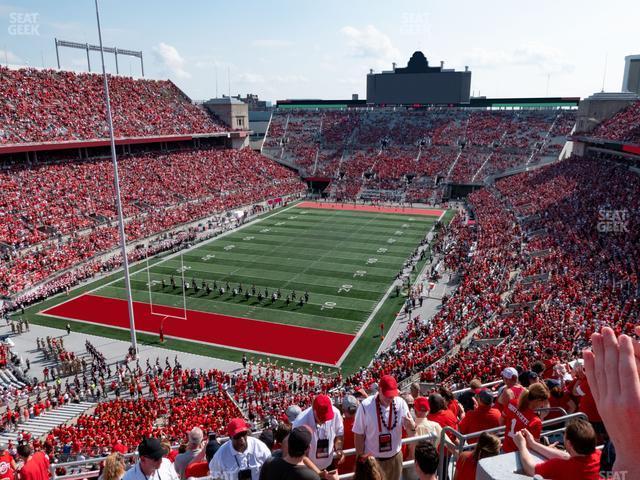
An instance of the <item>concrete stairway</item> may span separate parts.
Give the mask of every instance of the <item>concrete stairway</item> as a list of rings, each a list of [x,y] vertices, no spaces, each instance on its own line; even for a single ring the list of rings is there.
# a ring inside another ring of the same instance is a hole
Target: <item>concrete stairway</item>
[[[36,438],[47,434],[54,428],[71,420],[85,412],[88,409],[96,405],[94,402],[82,402],[78,404],[70,403],[63,406],[47,412],[37,417],[30,419],[26,422],[18,425],[18,430],[14,432],[7,432],[0,435],[0,442],[6,442],[11,441],[15,442],[19,432],[23,430],[29,433]]]

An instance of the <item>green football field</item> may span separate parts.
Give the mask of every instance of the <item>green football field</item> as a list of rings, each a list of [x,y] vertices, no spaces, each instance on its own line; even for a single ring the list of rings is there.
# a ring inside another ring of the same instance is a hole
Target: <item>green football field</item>
[[[263,216],[238,229],[177,254],[165,256],[140,263],[131,277],[133,299],[150,310],[148,327],[141,319],[142,341],[157,342],[153,335],[162,321],[167,339],[166,346],[227,359],[237,360],[242,351],[284,357],[288,359],[339,366],[348,371],[367,364],[379,345],[379,324],[382,320],[388,328],[401,302],[390,287],[405,261],[438,219],[434,216],[309,208],[290,206]],[[266,321],[273,325],[269,331],[283,332],[281,338],[268,338],[269,342],[287,342],[288,334],[282,326],[303,327],[290,330],[309,339],[308,356],[274,349],[248,348],[245,344],[217,339],[218,333],[247,336],[253,325],[264,327]],[[126,336],[124,330],[109,328],[110,323],[97,321],[60,313],[50,308],[44,316],[40,307],[34,314],[36,323],[56,324],[56,320],[81,320],[80,330],[110,336]],[[121,274],[79,292],[84,298],[127,299]],[[317,331],[334,334],[347,347],[330,354],[324,338],[313,342]],[[198,337],[184,332],[210,330],[207,336]],[[183,272],[189,287],[185,292],[182,287]],[[308,293],[308,303],[300,304],[299,299]],[[213,290],[209,293],[202,287],[204,281]],[[242,319],[253,320],[260,323],[243,323]],[[56,302],[47,302],[46,307],[56,306]],[[274,291],[279,293],[277,299],[272,299]],[[198,287],[197,292],[193,287],[194,279]],[[172,288],[171,277],[177,285]],[[259,300],[258,291],[265,297]],[[243,291],[234,295],[234,289]]]

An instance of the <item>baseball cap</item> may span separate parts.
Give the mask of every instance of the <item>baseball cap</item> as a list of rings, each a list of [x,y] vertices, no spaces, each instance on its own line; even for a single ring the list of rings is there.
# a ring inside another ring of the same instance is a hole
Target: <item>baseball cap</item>
[[[240,418],[233,418],[229,423],[227,427],[227,435],[232,438],[241,433],[246,432],[250,430],[249,426],[244,419]]]
[[[417,397],[414,401],[414,410],[417,412],[428,412],[429,410],[429,406],[428,399],[425,397],[419,396],[421,397]]]
[[[291,456],[301,456],[309,448],[312,437],[311,431],[305,426],[300,426],[292,429],[287,438],[287,447]]]
[[[286,410],[285,414],[287,418],[290,423],[293,423],[300,414],[302,412],[301,408],[297,405],[290,405]]]
[[[347,411],[352,413],[356,411],[358,406],[358,402],[354,395],[348,395],[343,398],[342,405],[344,411]]]
[[[386,397],[393,397],[398,396],[398,388],[396,379],[390,375],[384,375],[380,380],[378,384],[379,386],[379,391]]]
[[[492,405],[493,403],[494,398],[490,391],[489,390],[485,388],[480,388],[482,389],[477,389],[475,392],[480,402],[486,405]]]
[[[138,452],[140,456],[146,457],[155,460],[159,460],[167,453],[160,441],[156,438],[143,438],[142,442],[138,445]]]
[[[518,373],[516,369],[512,367],[508,367],[502,370],[502,377],[508,379],[517,378],[519,374]]]
[[[316,396],[313,402],[313,410],[317,420],[323,423],[330,420],[334,418],[333,406],[331,400],[327,395],[322,394],[317,396]]]

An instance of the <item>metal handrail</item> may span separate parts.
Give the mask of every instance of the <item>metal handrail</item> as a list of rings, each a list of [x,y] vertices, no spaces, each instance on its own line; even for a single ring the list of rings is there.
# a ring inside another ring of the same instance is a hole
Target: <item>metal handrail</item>
[[[424,440],[429,441],[433,441],[437,439],[437,433],[429,433],[429,434],[418,436],[403,438],[401,440],[401,445],[413,444]],[[340,480],[346,480],[354,478],[355,473],[347,473],[338,476]],[[343,451],[343,456],[350,456],[356,454],[355,448],[351,448]],[[409,467],[414,464],[414,460],[403,461],[403,468]]]
[[[471,446],[466,442],[470,439],[474,439],[485,433],[495,433],[503,439],[506,425],[467,434],[462,434],[450,427],[445,427],[441,430],[439,448],[440,457],[438,469],[439,478],[445,478],[446,463],[445,458],[447,454],[446,447],[453,453],[456,458],[460,456],[465,448]],[[542,421],[542,427],[563,423],[578,418],[588,420],[587,416],[583,413],[575,413],[552,419]],[[564,427],[560,429],[548,431],[542,431],[541,437],[546,437],[564,431]],[[458,440],[457,446],[448,440],[447,432]],[[556,410],[564,410],[558,407],[546,409],[538,409],[547,411]],[[455,464],[452,468],[452,473],[455,473]]]

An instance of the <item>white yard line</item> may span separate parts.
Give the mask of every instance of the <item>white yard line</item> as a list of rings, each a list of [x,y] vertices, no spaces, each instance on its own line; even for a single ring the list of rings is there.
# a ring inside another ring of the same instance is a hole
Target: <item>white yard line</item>
[[[362,335],[363,335],[370,323],[394,289],[397,281],[394,280],[385,294],[374,309],[360,329],[351,343],[340,358],[336,366],[341,366],[343,362],[354,347]],[[389,328],[389,332],[399,316],[396,315]],[[427,236],[434,231],[435,223],[434,223],[431,228],[426,234]],[[442,212],[438,220],[442,219],[447,210],[445,208]],[[425,265],[420,273],[421,275],[427,265],[425,261]]]
[[[180,255],[182,255],[226,236],[237,231],[260,222],[261,221],[272,217],[290,209],[295,207],[298,202],[296,204],[286,207],[265,217],[255,219],[234,229],[226,231],[215,237],[198,243],[193,246],[170,255],[154,263],[147,268],[143,268],[129,275],[132,277],[144,272],[152,266],[160,265],[161,264]],[[121,280],[123,277],[121,276],[122,272],[114,272],[114,274],[119,276],[114,280],[87,291],[77,297],[70,298],[70,299],[56,304],[55,306],[63,305],[83,295],[90,294],[102,288],[113,284]],[[146,261],[146,257],[131,265],[134,266]],[[39,314],[48,309],[54,307],[50,307],[38,313]],[[73,290],[83,287],[80,285]]]

